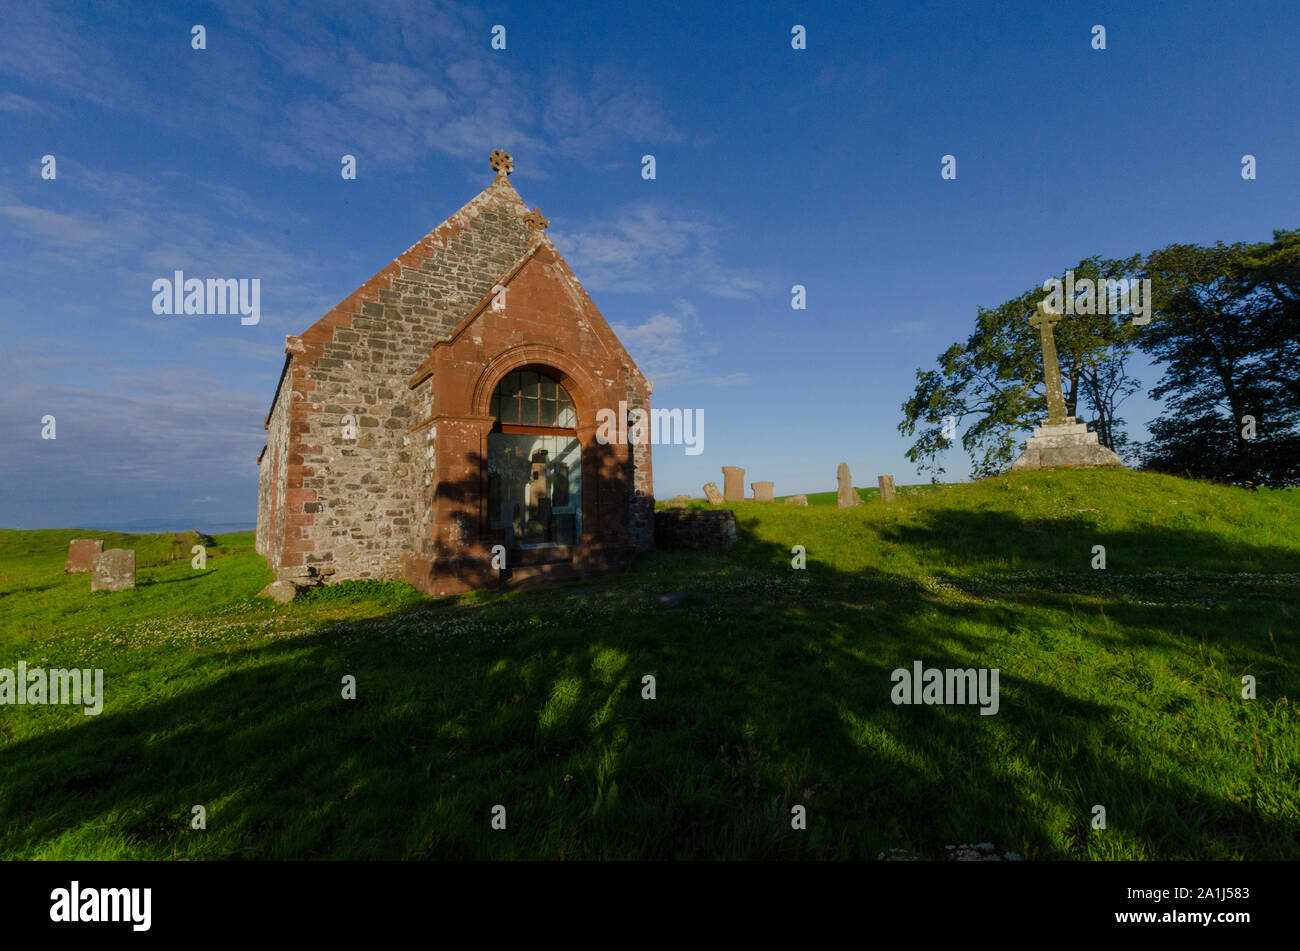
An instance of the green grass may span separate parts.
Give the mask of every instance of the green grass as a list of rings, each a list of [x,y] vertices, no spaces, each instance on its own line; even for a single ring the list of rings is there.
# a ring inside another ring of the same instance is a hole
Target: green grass
[[[806,497],[810,507],[824,506],[837,507],[839,494],[835,491],[817,493],[807,493]],[[908,486],[902,485],[896,486],[896,494],[900,496],[942,491],[950,486],[944,485],[922,484]],[[855,490],[864,502],[878,501],[880,494],[878,486],[870,488],[856,488]],[[790,496],[777,497],[777,501],[783,501]]]
[[[845,511],[830,505],[734,504],[741,541],[726,555],[649,553],[633,573],[543,592],[485,593],[432,602],[404,584],[344,584],[282,606],[252,598],[271,578],[247,534],[222,536],[203,573],[171,557],[170,536],[131,537],[82,532],[0,532],[0,665],[104,666],[107,699],[98,718],[67,707],[0,707],[0,858],[871,858],[893,847],[936,859],[951,844],[990,841],[1027,859],[1300,858],[1300,739],[1297,613],[1300,609],[1300,493],[1243,491],[1130,471],[1040,472],[913,492]],[[998,667],[1000,713],[981,717],[976,707],[893,706],[890,672],[918,660],[931,667]],[[140,553],[137,589],[91,595],[87,576],[61,574],[69,537],[98,537]],[[808,830],[790,829],[790,808],[807,806]],[[507,831],[489,827],[493,805],[507,806]],[[1241,699],[1242,675],[1258,678],[1258,700]],[[207,807],[207,830],[190,829],[191,806]],[[356,676],[358,699],[341,700],[341,678]],[[806,547],[807,569],[791,569],[792,546]],[[1092,570],[1093,545],[1106,546],[1107,569]],[[657,700],[640,698],[645,674],[656,677]],[[1107,829],[1090,828],[1095,804],[1107,808]]]

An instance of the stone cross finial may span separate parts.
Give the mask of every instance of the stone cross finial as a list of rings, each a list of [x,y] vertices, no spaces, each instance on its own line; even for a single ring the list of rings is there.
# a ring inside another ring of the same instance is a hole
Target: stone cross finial
[[[1059,366],[1055,346],[1053,328],[1055,324],[1061,320],[1062,315],[1048,310],[1044,303],[1040,302],[1037,308],[1037,313],[1029,320],[1030,326],[1038,326],[1043,354],[1044,375],[1049,414],[1048,425],[1058,425],[1068,422],[1062,390]]]
[[[499,180],[503,179],[510,175],[513,170],[513,159],[509,154],[502,150],[493,150],[490,156],[490,164],[493,170],[497,173],[496,178]]]
[[[546,229],[550,224],[549,220],[542,215],[539,208],[535,207],[530,211],[526,213],[523,217],[529,231],[534,233]]]

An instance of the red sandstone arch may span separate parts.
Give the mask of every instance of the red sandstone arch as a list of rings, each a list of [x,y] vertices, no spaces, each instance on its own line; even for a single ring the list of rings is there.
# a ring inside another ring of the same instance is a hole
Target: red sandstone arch
[[[568,392],[577,414],[577,429],[594,426],[598,395],[601,389],[588,371],[573,356],[557,348],[527,343],[504,351],[493,358],[486,364],[475,383],[471,399],[471,411],[475,416],[489,417],[491,394],[508,373],[533,365],[546,368],[555,372]]]

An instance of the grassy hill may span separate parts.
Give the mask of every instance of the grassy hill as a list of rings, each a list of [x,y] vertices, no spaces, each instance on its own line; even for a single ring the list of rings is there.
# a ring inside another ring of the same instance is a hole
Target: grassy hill
[[[247,533],[219,537],[205,571],[194,570],[172,536],[0,531],[0,665],[103,666],[106,702],[97,718],[66,707],[0,706],[0,858],[514,858],[871,857],[890,849],[936,859],[955,843],[986,842],[1026,858],[1300,858],[1300,737],[1297,614],[1300,609],[1300,492],[1251,492],[1126,471],[1028,473],[913,493],[852,509],[735,502],[740,541],[727,555],[650,553],[632,573],[550,591],[486,593],[433,602],[403,584],[342,584],[280,606],[252,597],[271,577]],[[890,673],[920,660],[926,667],[999,669],[1000,711],[991,717],[972,706],[894,706]],[[140,567],[135,591],[90,594],[88,576],[61,574],[69,537],[105,537],[105,547],[135,547]],[[207,830],[190,829],[193,805],[206,806]],[[491,808],[507,807],[507,830],[491,830]],[[792,806],[807,807],[807,830],[791,829]],[[341,699],[343,676],[356,676],[357,700]],[[1242,676],[1257,678],[1258,699],[1242,699]],[[655,676],[657,699],[641,699],[644,675]],[[791,568],[793,546],[806,548],[807,568]],[[1094,805],[1105,806],[1107,828],[1092,828]],[[1092,569],[1095,545],[1105,546],[1106,569]]]
[[[810,507],[823,506],[837,506],[839,494],[835,491],[804,494]],[[948,485],[919,484],[921,485],[900,485],[895,488],[898,496],[940,491],[951,487]],[[864,502],[878,501],[880,494],[878,486],[869,488],[856,488],[855,490]],[[779,496],[776,501],[782,502],[791,496]]]

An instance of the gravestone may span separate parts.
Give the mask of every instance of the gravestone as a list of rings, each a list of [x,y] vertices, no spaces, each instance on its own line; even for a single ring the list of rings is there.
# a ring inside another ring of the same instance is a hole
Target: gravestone
[[[70,541],[68,554],[65,566],[64,573],[86,573],[92,570],[94,556],[103,551],[103,541],[95,539],[75,539]]]
[[[806,495],[801,494],[789,497],[785,500],[785,504],[789,505],[804,506],[808,506],[808,501]]]
[[[854,507],[862,504],[861,498],[852,486],[850,470],[846,462],[840,462],[837,471],[837,504],[839,508]]]
[[[112,549],[94,554],[92,568],[91,591],[120,591],[135,587],[135,554],[133,550]]]
[[[684,509],[688,507],[692,497],[685,495],[679,495],[665,502],[665,507],[672,509]]]
[[[708,502],[713,505],[719,505],[723,503],[725,499],[723,494],[715,483],[709,482],[702,487]]]
[[[751,483],[751,487],[755,501],[764,501],[769,502],[774,501],[773,491],[774,487],[774,483],[770,481],[763,481]]]
[[[722,470],[724,477],[724,496],[727,501],[739,501],[744,499],[744,469],[740,467],[724,466]]]
[[[1086,425],[1067,415],[1061,387],[1060,373],[1054,341],[1053,327],[1063,316],[1052,312],[1040,301],[1037,313],[1030,320],[1030,325],[1038,327],[1043,354],[1044,376],[1049,415],[1047,420],[1033,431],[1026,443],[1025,451],[1011,466],[1012,470],[1033,470],[1060,467],[1077,468],[1106,467],[1122,467],[1123,463],[1113,451],[1101,445],[1097,433],[1088,431]]]
[[[894,477],[891,475],[883,475],[878,477],[878,481],[880,496],[882,502],[889,502],[893,500],[895,496],[895,488]]]

